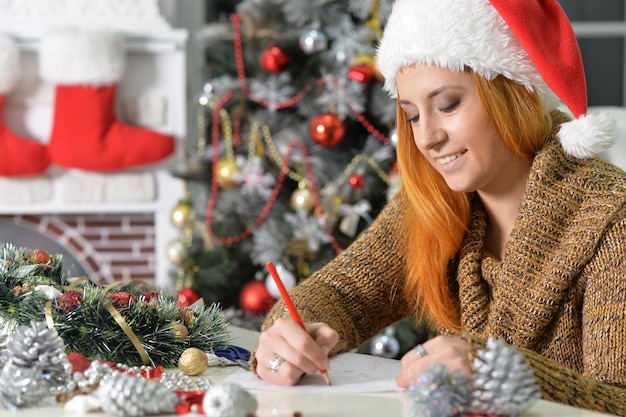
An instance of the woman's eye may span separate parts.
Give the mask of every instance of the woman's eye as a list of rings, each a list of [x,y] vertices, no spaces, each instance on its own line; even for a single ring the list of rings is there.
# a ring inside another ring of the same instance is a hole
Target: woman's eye
[[[451,112],[457,108],[460,103],[459,101],[456,101],[451,104],[440,109],[441,112],[447,113]]]
[[[419,122],[419,115],[415,115],[417,116],[410,117],[408,118],[408,122],[411,123],[415,123]]]

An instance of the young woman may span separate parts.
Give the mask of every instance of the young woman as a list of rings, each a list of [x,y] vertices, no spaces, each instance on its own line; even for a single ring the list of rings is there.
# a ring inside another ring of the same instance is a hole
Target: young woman
[[[266,319],[252,363],[258,376],[275,384],[295,384],[302,375],[328,368],[328,355],[356,347],[388,325],[409,315],[429,319],[438,335],[402,357],[402,374],[397,377],[398,386],[406,387],[435,362],[471,375],[470,354],[492,336],[519,347],[534,371],[544,398],[576,406],[624,415],[626,409],[626,173],[594,156],[613,140],[614,128],[608,115],[586,116],[586,85],[579,51],[571,26],[557,0],[397,0],[379,47],[378,60],[387,91],[397,99],[398,161],[404,187],[359,239],[334,260],[290,292],[308,328],[303,332],[278,302]],[[561,111],[556,97],[571,111],[573,117]]]

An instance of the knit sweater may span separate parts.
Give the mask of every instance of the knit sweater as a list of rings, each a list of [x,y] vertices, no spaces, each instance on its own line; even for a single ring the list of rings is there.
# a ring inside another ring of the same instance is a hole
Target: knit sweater
[[[481,348],[487,336],[494,336],[520,348],[534,370],[544,399],[619,415],[626,414],[626,173],[598,159],[579,160],[565,155],[558,141],[552,138],[534,159],[519,214],[501,260],[492,258],[483,246],[487,218],[478,198],[474,198],[469,225],[449,280],[459,306],[463,333],[471,336],[473,350]],[[324,321],[339,333],[340,339],[333,353],[355,348],[388,325],[413,313],[403,295],[406,239],[403,224],[404,201],[401,192],[385,208],[370,227],[351,245],[326,266],[292,290],[291,295],[305,322]],[[283,303],[278,302],[267,317],[262,329],[269,327],[276,318],[286,315]],[[438,329],[441,333],[452,334],[448,329]]]

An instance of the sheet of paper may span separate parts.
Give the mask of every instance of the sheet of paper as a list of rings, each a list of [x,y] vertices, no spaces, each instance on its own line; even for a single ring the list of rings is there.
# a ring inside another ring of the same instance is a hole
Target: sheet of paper
[[[359,393],[401,391],[396,385],[395,378],[401,371],[401,365],[399,360],[389,359],[363,354],[351,353],[344,353],[331,358],[330,367],[327,372],[333,386],[328,386],[319,372],[314,375],[305,375],[297,385],[291,387],[277,386],[260,379],[251,373],[240,369],[225,379],[223,383],[234,383],[251,390],[292,390],[296,391],[346,393],[355,392]]]

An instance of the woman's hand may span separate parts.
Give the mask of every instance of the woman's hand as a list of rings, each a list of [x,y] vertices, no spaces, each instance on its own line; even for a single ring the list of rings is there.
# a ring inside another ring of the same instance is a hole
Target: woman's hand
[[[458,369],[464,376],[471,376],[472,370],[469,358],[469,345],[467,341],[459,337],[443,336],[438,336],[429,340],[421,345],[426,353],[420,357],[416,349],[412,349],[403,356],[401,360],[402,368],[402,373],[396,377],[397,386],[404,388],[408,388],[411,383],[417,380],[420,374],[427,372],[430,366],[437,363],[444,364],[450,372]]]
[[[304,374],[313,374],[322,369],[327,369],[329,365],[329,353],[338,341],[338,333],[327,325],[323,323],[317,323],[305,324],[306,331],[297,323],[289,318],[281,318],[276,320],[271,327],[259,335],[258,343],[255,353],[257,363],[256,370],[257,375],[262,379],[278,385],[295,385]],[[273,362],[274,371],[270,370]]]

